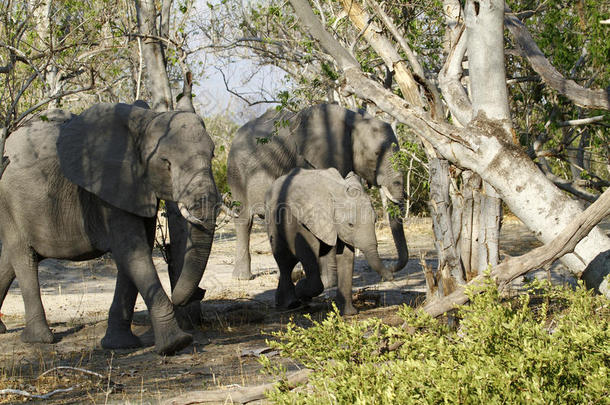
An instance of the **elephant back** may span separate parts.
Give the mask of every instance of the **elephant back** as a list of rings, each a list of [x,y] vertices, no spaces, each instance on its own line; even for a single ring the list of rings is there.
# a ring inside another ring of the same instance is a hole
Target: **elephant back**
[[[297,153],[303,157],[313,168],[322,169],[334,167],[344,176],[353,169],[352,152],[352,130],[356,122],[364,117],[337,104],[319,104],[300,111],[291,121],[290,132],[297,146]]]
[[[9,159],[10,162],[8,168],[15,169],[26,169],[41,165],[41,162],[50,160],[57,161],[57,157],[56,142],[59,136],[63,119],[57,119],[57,117],[70,118],[71,114],[60,110],[56,110],[57,114],[54,114],[51,118],[43,120],[37,119],[30,121],[27,125],[20,128],[11,134],[7,139],[5,149],[5,154]]]
[[[289,111],[278,111],[274,108],[268,110],[262,115],[250,121],[239,128],[231,145],[228,158],[229,185],[233,190],[240,180],[246,181],[247,174],[256,173],[262,170],[271,178],[275,179],[299,165],[296,145],[287,130],[289,122],[295,114]]]

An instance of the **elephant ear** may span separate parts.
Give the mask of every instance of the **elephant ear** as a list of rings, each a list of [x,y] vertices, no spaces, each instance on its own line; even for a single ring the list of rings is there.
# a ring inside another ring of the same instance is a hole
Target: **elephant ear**
[[[334,201],[331,195],[327,189],[328,183],[323,177],[322,171],[314,170],[306,170],[300,169],[297,175],[287,177],[285,184],[289,185],[286,201],[293,215],[301,223],[321,241],[330,246],[336,245],[337,237],[336,227],[334,221]]]
[[[139,154],[139,147],[147,125],[156,115],[153,111],[132,105],[120,104],[98,104],[93,106],[62,126],[57,143],[57,149],[62,173],[67,179],[112,205],[134,214],[145,217],[153,217],[157,210],[157,198],[147,178],[146,167]]]

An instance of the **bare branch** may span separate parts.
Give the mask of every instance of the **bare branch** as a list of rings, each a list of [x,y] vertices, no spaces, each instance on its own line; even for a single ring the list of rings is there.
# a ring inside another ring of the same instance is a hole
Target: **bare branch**
[[[228,82],[226,78],[225,74],[221,69],[216,67],[216,70],[220,72],[222,76],[225,87],[226,90],[248,104],[248,106],[252,106],[260,104],[265,104],[278,103],[281,101],[275,100],[260,100],[255,102],[251,102],[251,101],[247,99],[237,92],[229,88]]]
[[[241,387],[237,389],[227,389],[204,391],[194,391],[188,392],[164,402],[165,405],[184,405],[200,403],[235,403],[242,404],[259,400],[264,399],[267,391],[272,390],[276,387],[276,383],[269,383],[251,387]],[[307,382],[312,371],[311,369],[303,369],[287,376],[283,383],[290,389]]]
[[[92,83],[91,85],[64,92],[58,93],[47,98],[39,102],[24,112],[19,115],[15,122],[13,126],[15,128],[19,126],[25,117],[45,105],[53,101],[70,95],[79,93],[89,91],[95,88],[95,85]]]
[[[463,74],[462,65],[462,61],[465,55],[467,47],[467,41],[463,28],[454,47],[452,47],[446,60],[444,65],[439,74],[439,83],[443,95],[452,114],[462,126],[466,125],[473,119],[473,108],[465,89],[460,80]]]
[[[416,55],[411,49],[409,45],[392,20],[385,12],[381,6],[374,0],[365,0],[375,11],[378,16],[393,36],[405,53],[415,76],[425,85],[426,89],[431,95],[431,104],[435,109],[435,116],[441,116],[443,110],[438,91],[435,85],[426,78],[425,73]]]
[[[419,94],[418,87],[403,58],[399,55],[394,46],[387,38],[380,34],[381,30],[376,24],[372,22],[370,17],[361,5],[355,0],[341,0],[343,7],[356,27],[362,31],[365,38],[383,60],[387,67],[394,72],[395,77],[406,101],[411,105],[420,108],[423,104]]]
[[[46,400],[56,394],[61,393],[69,392],[73,391],[75,387],[70,387],[65,389],[57,389],[50,392],[42,395],[32,394],[28,392],[23,390],[11,389],[4,389],[0,390],[0,395],[17,395],[29,398]]]
[[[537,45],[529,32],[525,26],[512,12],[509,7],[505,7],[505,25],[509,30],[515,39],[521,51],[522,55],[526,57],[531,64],[533,69],[540,75],[543,81],[561,94],[565,96],[581,107],[594,109],[598,108],[610,110],[610,91],[606,90],[595,90],[584,88],[572,80],[567,79],[562,76],[548,60]]]
[[[596,116],[587,118],[578,119],[563,121],[558,122],[558,126],[562,127],[569,126],[574,126],[585,125],[599,122],[604,120],[606,116],[602,115],[598,115],[600,116]]]

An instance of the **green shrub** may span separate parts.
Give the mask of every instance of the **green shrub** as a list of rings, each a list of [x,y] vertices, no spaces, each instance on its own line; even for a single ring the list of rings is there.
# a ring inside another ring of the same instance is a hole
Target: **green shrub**
[[[268,396],[275,403],[319,404],[324,403],[355,404],[466,403],[537,403],[541,404],[588,403],[608,403],[610,380],[610,302],[602,296],[594,296],[581,286],[574,290],[537,284],[526,294],[508,302],[501,301],[497,289],[490,283],[485,286],[482,295],[472,295],[472,304],[459,308],[460,327],[453,329],[419,311],[404,306],[399,312],[407,327],[394,327],[383,324],[379,319],[352,321],[341,318],[336,311],[307,329],[290,323],[285,331],[277,333],[278,340],[269,344],[314,370],[307,390],[283,391],[280,386]],[[378,350],[398,341],[405,342],[397,351]]]

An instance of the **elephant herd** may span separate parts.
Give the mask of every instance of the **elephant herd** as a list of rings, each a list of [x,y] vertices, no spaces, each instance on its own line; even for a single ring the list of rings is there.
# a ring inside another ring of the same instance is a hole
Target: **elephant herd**
[[[21,336],[23,342],[54,342],[41,300],[37,264],[44,259],[90,260],[110,251],[118,269],[114,296],[109,310],[107,331],[100,344],[107,349],[139,347],[141,343],[130,328],[138,292],[143,297],[151,318],[157,353],[172,354],[191,344],[193,337],[179,327],[175,311],[204,297],[199,285],[212,247],[216,218],[221,201],[212,172],[214,145],[200,117],[191,109],[155,113],[143,101],[132,104],[96,104],[77,116],[61,110],[50,110],[9,135],[4,151],[9,162],[0,180],[0,239],[3,245],[0,260],[0,307],[15,277],[19,283],[25,307],[26,324]],[[379,257],[375,235],[375,213],[362,183],[380,187],[389,199],[403,208],[404,196],[402,174],[391,164],[398,142],[390,126],[378,119],[331,104],[320,104],[295,113],[272,110],[240,127],[230,149],[226,176],[236,208],[235,223],[237,241],[234,278],[251,279],[249,241],[254,215],[265,217],[272,251],[280,272],[275,305],[290,309],[320,294],[324,288],[337,285],[337,304],[344,315],[356,313],[351,301],[354,248],[361,249],[371,267],[386,279],[405,266],[408,255],[401,217],[391,216],[390,223],[398,255],[398,263],[386,268]],[[156,216],[162,199],[168,210],[173,265],[170,269],[171,300],[163,289],[152,260]],[[306,276],[294,286],[290,273],[300,261]],[[0,319],[0,334],[7,330]]]

